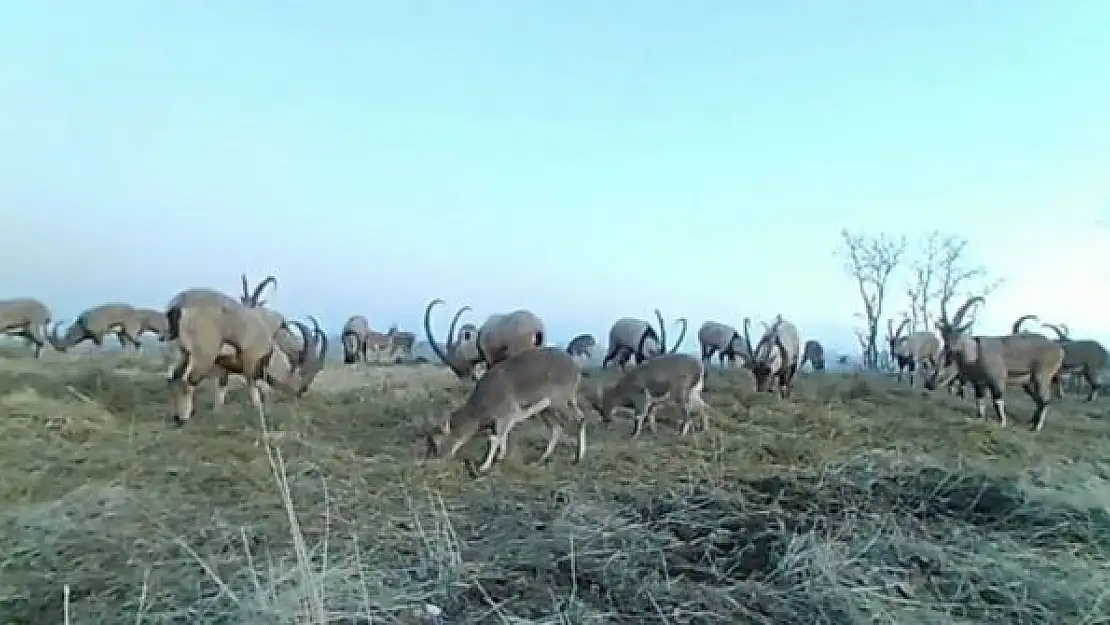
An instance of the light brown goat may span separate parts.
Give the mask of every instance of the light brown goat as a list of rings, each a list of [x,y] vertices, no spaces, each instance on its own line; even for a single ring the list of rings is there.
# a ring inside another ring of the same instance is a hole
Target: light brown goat
[[[40,357],[43,346],[48,342],[47,334],[48,326],[51,320],[51,313],[48,307],[39,300],[31,298],[0,300],[0,334],[22,337],[35,347],[35,356]]]
[[[344,325],[341,334],[341,341],[343,349],[343,361],[347,364],[353,364],[360,360],[367,361],[367,336],[370,330],[369,320],[364,315],[355,315],[350,317]]]
[[[272,332],[262,316],[253,309],[233,300],[217,304],[210,303],[193,306],[169,307],[166,313],[168,325],[167,340],[174,341],[179,351],[179,361],[169,376],[173,419],[181,425],[193,416],[195,389],[202,380],[213,375],[218,375],[217,406],[222,405],[231,372],[241,375],[247,380],[252,403],[262,412],[262,382],[296,396],[303,394],[317,373],[323,368],[328,341],[321,331],[315,334],[299,321],[294,321],[304,338],[304,344],[312,348],[303,350],[303,360],[291,363],[275,343]],[[322,341],[319,354],[314,353],[317,341]]]
[[[120,303],[109,303],[90,308],[82,312],[69,327],[63,337],[58,336],[60,321],[51,328],[48,339],[54,349],[60,352],[65,352],[84,341],[90,341],[98,347],[102,346],[105,335],[116,334],[121,347],[125,347],[129,345],[138,346],[138,327],[135,321],[135,310],[131,305]]]
[[[1090,402],[1095,399],[1102,387],[1100,380],[1100,374],[1110,363],[1110,354],[1100,342],[1090,339],[1071,339],[1067,331],[1066,326],[1054,324],[1043,324],[1057,335],[1055,342],[1064,349],[1064,358],[1059,375],[1054,380],[1054,387],[1057,398],[1062,397],[1062,375],[1067,374],[1080,377],[1088,383],[1089,390],[1086,401]]]
[[[896,330],[892,320],[888,320],[888,342],[891,356],[898,368],[897,380],[900,384],[903,380],[903,372],[908,369],[910,386],[914,387],[915,375],[916,371],[921,370],[923,376],[927,376],[929,371],[937,367],[940,359],[941,347],[941,341],[934,333],[923,331],[913,332],[907,335],[902,334],[911,320],[905,317]]]
[[[1043,427],[1048,404],[1049,390],[1061,367],[1064,357],[1063,348],[1042,335],[1031,333],[1012,334],[1003,336],[972,336],[967,333],[973,322],[964,320],[971,306],[985,301],[981,296],[975,296],[968,299],[950,320],[942,305],[942,319],[937,324],[943,340],[943,360],[926,382],[926,388],[933,390],[948,382],[957,374],[974,389],[978,413],[981,419],[986,419],[985,392],[990,391],[996,415],[1003,426],[1008,422],[1004,400],[1004,391],[1008,383],[1019,383],[1035,403],[1031,429],[1037,432]]]
[[[489,443],[487,452],[476,472],[481,473],[488,471],[494,462],[504,459],[508,451],[508,435],[516,424],[539,414],[550,431],[549,443],[538,462],[544,462],[551,456],[562,436],[564,428],[568,426],[575,430],[577,442],[576,463],[584,457],[586,444],[585,417],[577,403],[577,394],[581,379],[581,371],[571,357],[561,349],[541,347],[520,352],[493,365],[479,381],[464,404],[450,413],[434,430],[426,435],[427,453],[430,457],[452,458],[466,442],[481,432],[487,433]]]
[[[424,328],[429,345],[438,358],[461,379],[468,378],[476,379],[476,366],[484,363],[487,369],[508,358],[544,345],[546,332],[543,322],[532,311],[518,310],[505,314],[492,314],[479,329],[468,323],[460,329],[458,337],[452,337],[460,316],[470,308],[466,306],[461,307],[452,319],[445,346],[441,347],[435,338],[431,328],[430,316],[434,306],[446,303],[438,298],[431,301],[426,308],[424,318]]]
[[[714,354],[718,355],[720,364],[724,365],[726,357],[733,363],[738,357],[745,363],[750,362],[751,356],[744,338],[733,326],[714,321],[705,321],[699,329],[698,334],[698,339],[701,350],[701,357],[704,363],[708,365]],[[745,320],[748,324],[751,320]]]
[[[768,327],[756,346],[752,348],[746,322],[745,325],[745,338],[752,356],[751,369],[756,382],[757,391],[771,391],[778,390],[782,398],[789,398],[800,363],[801,353],[800,339],[796,326],[778,315],[773,323]]]
[[[135,308],[131,316],[127,321],[127,333],[136,339],[149,332],[154,334],[160,342],[164,342],[168,328],[168,324],[164,312],[158,310],[145,308]]]
[[[630,413],[634,421],[632,436],[638,437],[646,420],[650,431],[655,432],[655,410],[662,402],[669,400],[677,403],[683,415],[683,423],[680,430],[680,436],[688,435],[696,415],[701,417],[703,432],[708,428],[707,406],[701,396],[704,386],[706,366],[699,358],[685,354],[665,354],[651,359],[621,374],[615,384],[609,388],[599,389],[596,397],[592,398],[593,404],[601,415],[604,422],[610,422],[617,411]]]
[[[415,333],[407,331],[400,331],[395,324],[390,327],[387,333],[391,336],[392,344],[390,355],[391,358],[401,357],[406,358],[412,358],[415,346]]]
[[[658,308],[654,310],[659,325],[658,330],[642,319],[624,317],[616,320],[610,330],[608,351],[602,362],[602,369],[606,368],[610,362],[617,361],[622,371],[631,359],[637,364],[661,355],[676,353],[687,333],[688,323],[685,318],[680,317],[675,320],[682,326],[679,338],[670,350],[667,349],[667,340],[666,325],[662,314]]]

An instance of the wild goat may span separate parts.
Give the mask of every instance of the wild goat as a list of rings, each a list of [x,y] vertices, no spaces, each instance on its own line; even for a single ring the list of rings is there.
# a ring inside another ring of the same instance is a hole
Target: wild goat
[[[58,336],[60,321],[53,326],[47,337],[53,348],[61,353],[87,340],[98,346],[102,346],[105,335],[115,334],[122,348],[131,345],[138,347],[138,325],[135,321],[135,309],[130,305],[119,303],[108,303],[85,310],[71,324],[62,338]]]
[[[127,322],[127,333],[136,338],[148,332],[155,334],[159,342],[164,342],[168,327],[168,323],[164,313],[158,310],[145,308],[135,308]]]
[[[51,320],[51,313],[47,306],[37,299],[29,298],[0,300],[0,334],[4,334],[22,337],[35,346],[35,356],[40,357],[43,346],[48,342],[47,333],[47,327]]]
[[[701,396],[704,386],[706,366],[699,358],[685,354],[666,354],[652,359],[623,373],[612,387],[598,390],[597,397],[591,398],[595,409],[601,414],[603,422],[610,423],[616,411],[630,413],[634,421],[632,437],[640,436],[645,419],[651,432],[656,432],[655,410],[660,403],[668,399],[677,403],[683,415],[683,423],[680,430],[680,436],[686,436],[691,429],[695,416],[700,415],[702,431],[708,430],[708,407]]]
[[[294,321],[301,333],[306,346],[299,361],[290,362],[274,341],[274,334],[258,311],[233,300],[219,302],[217,298],[198,305],[178,305],[168,307],[166,314],[168,325],[167,340],[176,342],[180,358],[169,377],[173,418],[180,425],[192,417],[195,410],[194,399],[195,389],[204,378],[218,374],[217,407],[223,403],[230,372],[242,375],[247,381],[252,403],[262,412],[262,382],[298,397],[304,393],[315,376],[324,366],[328,341],[313,317],[316,334],[299,321]],[[177,302],[206,299],[195,294],[181,293],[171,301]],[[315,352],[318,340],[321,350]]]
[[[299,327],[294,331],[286,321],[282,316],[282,323],[276,331],[273,337],[275,344],[290,362],[298,362],[304,358],[304,352],[312,349],[310,343],[305,341]],[[254,314],[264,314],[265,309],[254,308],[249,310]],[[322,332],[317,323],[313,334],[318,337]]]
[[[441,347],[432,333],[430,318],[432,309],[438,304],[446,304],[443,300],[436,298],[429,303],[425,311],[424,328],[429,345],[437,357],[461,379],[466,378],[476,379],[475,369],[478,364],[485,364],[488,369],[500,362],[521,353],[544,345],[546,332],[543,322],[532,311],[518,310],[505,314],[496,314],[489,316],[479,329],[468,323],[460,329],[458,337],[453,334],[458,320],[465,311],[470,310],[469,306],[462,306],[452,319],[445,346]]]
[[[592,358],[592,352],[597,343],[595,337],[591,334],[580,334],[572,339],[566,346],[566,350],[567,354],[573,357],[579,357]]]
[[[208,288],[193,288],[179,292],[167,305],[166,309],[215,306],[233,308],[237,305],[245,307],[249,314],[253,315],[270,331],[272,340],[289,362],[297,362],[302,359],[306,344],[299,333],[292,331],[282,314],[265,306],[266,302],[261,296],[268,285],[276,288],[276,280],[273,275],[268,276],[252,290],[246,275],[241,274],[242,292],[238,300],[220,291]],[[223,380],[228,377],[220,373],[218,379]]]
[[[246,275],[241,274],[242,291],[238,303],[250,310],[252,314],[259,318],[271,332],[276,345],[292,363],[301,360],[306,345],[299,333],[292,330],[282,314],[266,306],[266,302],[261,296],[267,286],[276,287],[276,277],[269,275],[252,290]],[[222,305],[236,300],[218,291],[204,288],[196,288],[181,292],[167,307],[199,305],[215,303]],[[220,379],[225,378],[221,374]]]
[[[315,317],[308,316],[313,326],[311,330],[302,322],[295,320],[288,322],[296,327],[301,338],[296,349],[285,350],[275,341],[276,348],[267,363],[266,378],[267,385],[299,398],[303,395],[326,364],[328,340]],[[230,376],[232,372],[215,364],[213,368],[217,375],[217,383],[214,410],[223,406],[230,388]],[[289,328],[282,326],[287,332]],[[281,332],[274,337],[281,336]]]
[[[814,371],[825,371],[825,360],[824,349],[820,342],[813,340],[807,340],[804,345],[801,359],[798,365],[799,371],[807,361],[812,364]]]
[[[754,349],[749,348],[752,355],[752,372],[756,382],[757,390],[763,392],[778,389],[782,399],[789,397],[800,364],[801,346],[797,328],[790,322],[777,315],[774,323],[770,325]],[[745,342],[751,345],[746,322],[745,327]]]
[[[247,278],[244,273],[241,277],[242,285],[242,294],[238,300],[216,290],[207,288],[192,288],[180,292],[167,304],[166,311],[177,308],[215,306],[228,307],[236,303],[249,309],[254,310],[256,314],[274,334],[284,327],[286,332],[292,333],[285,323],[283,315],[276,311],[265,306],[266,301],[260,298],[266,287],[272,285],[276,288],[276,277],[268,276],[251,291]],[[291,345],[301,345],[296,339],[287,341]]]
[[[376,361],[381,362],[383,356],[387,356],[391,354],[393,350],[393,335],[371,330],[367,333],[366,344],[366,348],[368,352],[373,352]]]
[[[390,354],[391,358],[401,357],[408,358],[412,358],[415,346],[415,334],[408,331],[400,331],[394,323],[387,333],[392,337],[392,346]]]
[[[575,463],[579,463],[584,456],[586,445],[585,416],[576,402],[582,375],[573,358],[560,349],[541,347],[519,352],[492,366],[478,382],[465,403],[450,413],[437,428],[426,435],[428,457],[452,458],[464,444],[480,432],[487,433],[489,444],[485,457],[476,473],[487,472],[494,462],[503,460],[508,451],[508,435],[516,424],[538,414],[550,431],[549,443],[538,462],[544,462],[551,456],[561,438],[564,427],[570,426],[576,431],[577,443]],[[551,411],[552,415],[543,414],[545,410]]]
[[[903,372],[908,369],[910,387],[914,385],[915,373],[919,368],[925,376],[930,367],[935,369],[939,363],[941,348],[941,342],[933,332],[919,331],[906,335],[902,334],[910,320],[906,317],[895,330],[892,320],[888,320],[888,340],[890,353],[898,368],[897,380],[900,384],[903,380]]]
[[[1110,355],[1104,347],[1098,341],[1087,339],[1074,340],[1070,338],[1065,325],[1043,324],[1057,335],[1056,343],[1061,346],[1064,351],[1064,358],[1061,366],[1060,373],[1078,374],[1087,382],[1090,387],[1086,401],[1093,401],[1101,389],[1100,378],[1100,372],[1110,364]],[[1060,375],[1054,381],[1057,398],[1062,397]]]
[[[733,326],[714,321],[706,321],[700,327],[698,333],[698,340],[701,351],[701,359],[708,366],[714,354],[718,354],[719,362],[723,367],[726,357],[733,363],[738,358],[745,362],[750,361],[751,355],[743,337]],[[744,321],[750,324],[750,320]]]
[[[350,317],[344,325],[341,334],[341,341],[343,349],[343,362],[349,364],[367,360],[367,336],[370,330],[369,322],[365,316],[355,315]]]
[[[630,359],[635,359],[636,364],[661,355],[676,353],[685,337],[687,330],[687,319],[680,317],[675,320],[682,326],[679,338],[669,352],[667,348],[666,324],[659,309],[654,310],[659,326],[658,331],[647,322],[636,318],[619,318],[612,326],[609,333],[609,348],[602,364],[603,369],[615,359],[623,370]]]
[[[1039,431],[1043,426],[1048,403],[1049,390],[1059,371],[1064,358],[1064,349],[1041,334],[1024,333],[993,337],[971,336],[966,333],[974,321],[963,321],[971,306],[986,301],[980,295],[968,299],[950,321],[943,305],[941,318],[937,324],[943,343],[943,360],[926,381],[925,388],[933,390],[950,381],[957,372],[974,390],[979,418],[986,419],[985,391],[990,390],[995,412],[1001,425],[1005,426],[1008,420],[1005,408],[1004,393],[1007,383],[1019,383],[1036,404],[1032,419],[1032,431]]]

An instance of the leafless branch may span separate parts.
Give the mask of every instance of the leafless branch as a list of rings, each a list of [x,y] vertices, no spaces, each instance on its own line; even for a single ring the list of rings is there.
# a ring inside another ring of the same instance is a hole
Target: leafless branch
[[[900,263],[906,249],[906,240],[904,236],[893,239],[883,235],[873,238],[851,233],[846,229],[841,231],[842,245],[840,252],[845,261],[845,270],[855,281],[863,305],[866,328],[857,332],[863,354],[864,366],[875,369],[878,365],[878,352],[877,343],[879,323],[884,309],[890,277]]]

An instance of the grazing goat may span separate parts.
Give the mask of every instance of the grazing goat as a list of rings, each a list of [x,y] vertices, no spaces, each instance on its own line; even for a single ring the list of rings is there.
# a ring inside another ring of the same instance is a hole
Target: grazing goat
[[[47,327],[51,320],[51,313],[48,307],[39,300],[31,298],[0,300],[0,334],[22,337],[35,346],[35,358],[40,357],[43,346],[47,343]]]
[[[328,340],[315,317],[308,316],[313,326],[311,330],[302,322],[295,320],[288,322],[297,327],[300,338],[295,348],[284,348],[277,342],[282,333],[278,333],[274,338],[276,348],[267,363],[266,380],[268,386],[285,392],[297,397],[302,397],[326,363]],[[218,409],[223,406],[230,388],[230,376],[232,372],[215,365],[212,369],[218,373],[214,408]],[[288,334],[292,334],[287,327],[282,328]],[[311,335],[311,340],[306,339]]]
[[[1067,373],[1081,376],[1090,386],[1086,401],[1093,401],[1101,390],[1100,377],[1100,372],[1110,364],[1110,355],[1102,344],[1097,341],[1089,339],[1083,339],[1077,340],[1071,339],[1065,326],[1053,324],[1043,324],[1057,335],[1056,343],[1064,349],[1064,357],[1059,374]],[[1062,396],[1060,374],[1054,380],[1054,387],[1058,398]]]
[[[53,326],[47,337],[53,348],[61,353],[87,340],[99,347],[103,345],[104,335],[115,334],[121,347],[131,345],[138,347],[138,326],[134,319],[135,309],[130,305],[119,303],[108,303],[85,310],[71,324],[62,338],[58,336],[60,321]]]
[[[679,434],[684,437],[690,432],[695,416],[700,415],[702,431],[708,430],[707,406],[701,396],[704,386],[706,366],[699,358],[685,354],[666,354],[648,360],[643,364],[622,373],[614,385],[605,389],[599,389],[596,397],[592,399],[594,407],[601,415],[604,422],[609,423],[616,412],[630,413],[634,421],[631,437],[638,437],[646,419],[649,431],[656,432],[655,409],[665,400],[676,402],[683,414],[683,422]]]
[[[941,342],[936,335],[931,332],[921,331],[913,332],[907,335],[902,334],[910,320],[906,317],[895,330],[892,320],[888,320],[888,341],[890,352],[898,368],[897,380],[900,384],[903,380],[903,372],[908,369],[910,387],[914,386],[916,372],[919,368],[924,376],[929,369],[938,366],[941,349]]]
[[[242,296],[237,300],[217,290],[206,288],[192,288],[180,292],[167,304],[166,309],[213,306],[228,307],[236,303],[253,311],[271,331],[271,335],[275,335],[282,329],[291,336],[284,337],[284,344],[299,352],[300,341],[292,337],[292,332],[285,323],[284,317],[278,312],[265,306],[266,302],[260,298],[266,286],[272,285],[276,288],[276,277],[268,276],[252,291],[244,273],[241,277],[242,285]]]
[[[774,323],[769,326],[756,346],[752,350],[746,322],[745,327],[745,340],[752,355],[752,371],[758,391],[769,392],[778,389],[782,399],[789,397],[800,364],[801,346],[798,331],[794,324],[777,315]]]
[[[383,356],[387,356],[391,354],[393,350],[393,335],[371,330],[367,333],[366,344],[366,348],[368,352],[373,352],[375,361],[381,362]]]
[[[505,314],[496,314],[489,316],[479,329],[468,323],[460,328],[458,338],[453,335],[458,320],[465,311],[470,310],[469,306],[462,306],[452,319],[445,346],[441,347],[435,339],[430,322],[431,311],[437,305],[446,303],[437,298],[428,303],[424,317],[424,328],[429,345],[437,357],[461,379],[466,378],[476,379],[476,365],[484,364],[487,369],[508,358],[544,345],[546,333],[544,323],[532,311],[518,310]]]
[[[165,338],[168,328],[168,323],[164,313],[159,310],[144,308],[135,308],[127,322],[126,334],[137,339],[147,332],[154,333],[159,342],[165,342]]]
[[[415,346],[415,334],[407,331],[400,331],[394,323],[387,332],[391,337],[392,349],[391,347],[390,358],[395,358],[399,357],[408,358],[412,358]]]
[[[659,326],[658,331],[647,322],[636,318],[619,318],[612,326],[609,333],[609,348],[602,364],[603,369],[615,359],[623,370],[630,359],[635,359],[636,364],[661,355],[676,353],[685,337],[688,324],[685,318],[680,317],[675,320],[682,326],[679,338],[669,352],[667,348],[666,323],[659,309],[654,310]]]
[[[591,334],[580,334],[572,339],[566,346],[566,350],[567,354],[573,357],[579,357],[592,358],[592,352],[597,343],[595,337]]]
[[[720,365],[724,365],[726,357],[733,363],[738,357],[744,362],[750,362],[751,356],[743,337],[733,326],[714,321],[706,321],[700,327],[697,335],[700,348],[702,361],[708,366],[714,354],[718,355]]]
[[[219,377],[216,406],[222,405],[231,372],[247,379],[252,404],[262,413],[262,382],[298,397],[304,393],[315,376],[324,366],[328,341],[313,317],[316,334],[300,321],[294,321],[303,336],[302,359],[292,362],[276,345],[273,332],[256,310],[229,299],[221,303],[168,307],[166,314],[168,325],[167,340],[175,342],[179,352],[179,361],[172,370],[169,379],[173,420],[180,425],[189,420],[195,412],[194,397],[196,388],[202,380],[215,374]],[[190,297],[182,293],[172,301],[188,301]],[[316,354],[317,341],[321,347]]]
[[[344,325],[341,334],[341,341],[343,349],[343,363],[350,364],[367,360],[367,336],[370,330],[369,322],[365,316],[355,315],[350,317]]]
[[[814,371],[825,371],[825,356],[824,349],[820,342],[813,340],[807,340],[804,345],[801,359],[797,368],[801,369],[807,361],[812,364]]]
[[[1031,429],[1038,432],[1042,429],[1047,411],[1049,390],[1059,371],[1064,358],[1064,349],[1041,334],[1024,333],[1001,336],[971,336],[966,333],[974,321],[963,321],[971,306],[986,301],[980,295],[968,299],[950,320],[943,305],[938,325],[943,343],[943,360],[926,381],[926,389],[934,390],[947,383],[957,374],[974,389],[979,418],[986,419],[985,393],[989,389],[997,418],[1004,427],[1008,421],[1005,409],[1004,392],[1008,383],[1019,383],[1035,403]]]
[[[452,458],[464,444],[480,432],[487,433],[489,443],[486,455],[476,473],[487,472],[494,462],[503,460],[508,451],[508,435],[516,424],[538,414],[550,431],[549,443],[538,461],[543,463],[550,457],[561,439],[564,427],[570,426],[576,431],[577,445],[575,464],[584,457],[586,444],[585,416],[576,402],[582,375],[573,358],[558,348],[539,347],[519,352],[492,365],[476,385],[464,404],[450,413],[437,428],[426,435],[428,457]],[[553,415],[544,414],[545,409]]]

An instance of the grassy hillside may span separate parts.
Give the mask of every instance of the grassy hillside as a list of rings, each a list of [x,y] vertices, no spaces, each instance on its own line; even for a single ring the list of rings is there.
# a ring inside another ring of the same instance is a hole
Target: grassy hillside
[[[1022,399],[1009,402],[1016,422],[1007,429],[974,420],[972,403],[896,387],[887,380],[857,376],[807,375],[792,402],[752,393],[750,379],[736,372],[713,374],[707,399],[715,408],[712,432],[680,440],[672,412],[660,414],[660,433],[629,441],[627,422],[591,426],[587,459],[576,467],[568,444],[545,467],[528,464],[542,451],[542,426],[523,424],[507,462],[482,479],[469,479],[458,462],[423,462],[419,437],[427,422],[464,397],[451,375],[434,367],[330,367],[302,402],[270,405],[266,437],[242,390],[222,414],[210,414],[211,388],[205,385],[197,418],[181,430],[168,425],[163,365],[127,356],[78,357],[49,354],[42,359],[0,357],[0,613],[11,623],[62,622],[66,586],[72,623],[417,623],[425,605],[436,606],[449,623],[1103,623],[1110,582],[1110,452],[1104,406],[1064,402],[1037,436],[1027,431],[1030,406]],[[463,454],[476,459],[484,443],[475,440]]]

